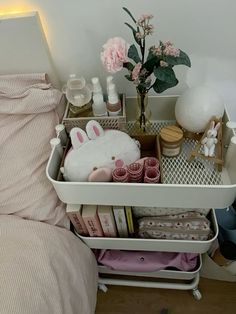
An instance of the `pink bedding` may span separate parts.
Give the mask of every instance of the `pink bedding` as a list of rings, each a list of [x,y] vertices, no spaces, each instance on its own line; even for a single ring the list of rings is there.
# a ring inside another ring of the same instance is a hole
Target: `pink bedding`
[[[53,187],[47,179],[45,173],[47,161],[51,150],[50,143],[50,139],[55,136],[55,126],[59,121],[57,110],[58,105],[62,97],[62,93],[58,90],[52,87],[45,74],[29,74],[27,75],[12,75],[0,76],[0,171],[0,214],[15,214],[21,217],[28,219],[47,222],[51,224],[68,227],[68,222],[63,205],[59,201]]]
[[[0,313],[5,314],[91,314],[95,313],[97,282],[97,271],[96,262],[93,254],[79,239],[66,229],[39,222],[26,220],[12,215],[0,215]]]
[[[60,202],[53,187],[46,177],[46,165],[51,151],[50,139],[55,137],[55,125],[59,123],[58,110],[63,96],[61,92],[52,87],[45,74],[26,74],[24,75],[16,75],[0,76],[0,313],[5,314],[71,314],[93,314],[95,310],[97,287],[97,266],[93,253],[69,230],[69,221],[65,211],[65,205]]]

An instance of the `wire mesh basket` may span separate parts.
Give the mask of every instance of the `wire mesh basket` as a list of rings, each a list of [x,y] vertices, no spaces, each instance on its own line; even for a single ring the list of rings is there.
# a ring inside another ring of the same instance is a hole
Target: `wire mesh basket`
[[[67,104],[64,116],[62,122],[65,126],[67,132],[69,133],[72,128],[74,127],[78,127],[84,129],[85,129],[87,122],[93,119],[99,122],[101,126],[105,129],[114,129],[123,130],[123,132],[126,128],[126,108],[125,94],[120,94],[119,96],[120,98],[122,107],[120,115],[116,116],[104,116],[100,117],[90,116],[82,117],[84,116],[74,117],[70,117],[70,103],[67,103]]]

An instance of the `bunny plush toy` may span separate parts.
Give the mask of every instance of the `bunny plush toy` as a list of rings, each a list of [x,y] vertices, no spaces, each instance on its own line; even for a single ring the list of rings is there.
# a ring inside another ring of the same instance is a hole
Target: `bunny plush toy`
[[[90,120],[86,126],[86,132],[80,128],[74,127],[70,133],[72,147],[65,157],[64,166],[61,170],[66,181],[79,182],[91,181],[104,182],[111,181],[112,177],[112,170],[117,167],[124,167],[136,161],[140,158],[140,152],[139,143],[133,139],[126,133],[118,130],[104,130],[98,122],[94,120]]]
[[[212,120],[209,130],[207,131],[207,135],[201,142],[201,144],[203,144],[204,151],[204,155],[206,156],[213,157],[215,152],[215,146],[217,143],[218,142],[217,137],[217,132],[220,127],[220,122],[218,122],[215,126],[215,122],[213,121]]]

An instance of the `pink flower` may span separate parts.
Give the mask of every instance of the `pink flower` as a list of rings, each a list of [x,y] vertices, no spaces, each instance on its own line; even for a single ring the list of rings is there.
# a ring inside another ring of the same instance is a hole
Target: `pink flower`
[[[142,65],[140,62],[138,63],[137,63],[132,71],[132,79],[135,80],[138,78]]]
[[[170,56],[179,57],[180,53],[180,50],[179,49],[174,47],[172,43],[170,41],[166,41],[168,42],[163,43],[164,48],[163,53],[168,56],[168,55]]]
[[[127,56],[129,47],[129,44],[123,39],[119,37],[115,37],[110,39],[103,45],[103,50],[101,53],[101,59],[103,64],[108,72],[113,73],[120,71],[123,67],[123,63],[128,61],[127,60]]]
[[[153,16],[152,14],[143,14],[138,20],[137,25],[139,26],[143,26],[143,24],[148,23],[151,18],[152,20]]]

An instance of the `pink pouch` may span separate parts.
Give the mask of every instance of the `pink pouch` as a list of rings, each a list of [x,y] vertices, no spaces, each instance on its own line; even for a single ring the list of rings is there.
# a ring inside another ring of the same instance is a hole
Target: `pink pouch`
[[[184,271],[190,271],[194,269],[197,265],[197,260],[198,254],[188,253],[162,252],[138,251],[107,250],[95,250],[95,255],[99,264],[103,265],[115,270],[131,271],[136,272],[150,272],[165,269],[169,267]]]

